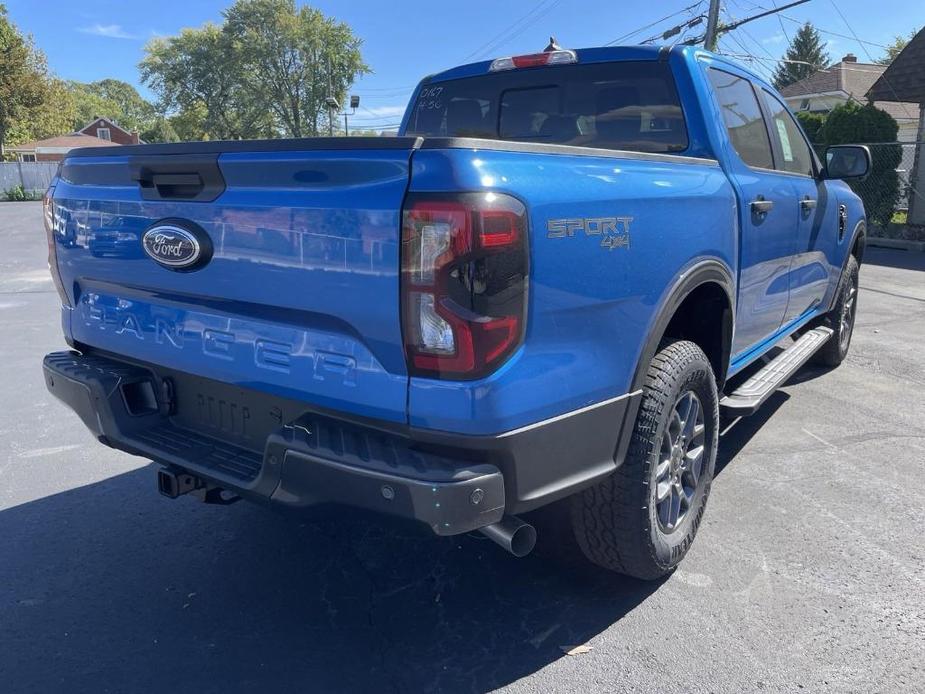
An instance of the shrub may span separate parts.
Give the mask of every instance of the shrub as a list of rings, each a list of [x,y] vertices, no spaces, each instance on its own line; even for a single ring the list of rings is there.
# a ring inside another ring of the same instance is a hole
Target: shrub
[[[16,185],[4,192],[4,200],[12,202],[23,201],[27,199],[26,192],[21,185]]]
[[[820,143],[819,132],[825,122],[825,117],[823,114],[804,111],[798,111],[795,115],[803,128],[810,142],[814,145]]]
[[[17,185],[3,192],[3,199],[10,202],[14,202],[40,200],[42,195],[30,190],[25,190],[21,185]]]
[[[857,143],[879,143],[871,147],[872,168],[868,177],[863,180],[849,180],[849,184],[862,199],[869,219],[884,227],[890,222],[900,195],[900,180],[896,169],[900,164],[902,156],[901,146],[897,143],[898,123],[887,113],[871,105],[862,105],[850,102],[837,107],[830,112],[818,132],[818,136],[825,145]]]

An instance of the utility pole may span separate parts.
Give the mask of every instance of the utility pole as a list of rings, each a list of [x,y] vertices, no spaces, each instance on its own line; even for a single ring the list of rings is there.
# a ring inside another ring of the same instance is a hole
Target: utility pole
[[[715,51],[719,36],[742,25],[760,18],[774,14],[810,1],[808,0],[797,0],[788,4],[727,24],[719,24],[720,0],[710,0],[706,31],[703,38],[704,46],[707,50]]]
[[[715,51],[718,37],[720,4],[720,0],[710,0],[710,4],[708,12],[707,25],[704,37],[704,47],[708,50]]]

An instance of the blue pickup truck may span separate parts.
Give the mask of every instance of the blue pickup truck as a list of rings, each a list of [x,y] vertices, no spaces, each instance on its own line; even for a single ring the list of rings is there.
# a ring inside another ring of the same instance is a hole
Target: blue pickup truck
[[[562,499],[576,543],[592,562],[618,572],[652,580],[674,569],[693,541],[710,493],[722,416],[747,416],[809,359],[835,367],[849,351],[866,219],[860,199],[840,179],[867,175],[871,154],[860,146],[831,147],[820,161],[778,94],[759,77],[723,57],[691,46],[561,49],[552,45],[544,52],[467,65],[425,78],[416,89],[397,137],[182,143],[71,151],[44,201],[51,269],[60,296],[63,333],[71,349],[44,357],[46,387],[74,410],[101,443],[158,462],[157,488],[169,498],[189,494],[214,504],[243,498],[294,511],[324,505],[412,519],[442,536],[480,531],[519,557],[533,549],[537,531],[519,516]]]

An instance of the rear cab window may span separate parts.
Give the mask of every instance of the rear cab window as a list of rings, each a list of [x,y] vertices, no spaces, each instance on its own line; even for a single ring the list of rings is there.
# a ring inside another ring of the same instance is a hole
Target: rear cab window
[[[774,169],[774,163],[771,145],[757,95],[749,81],[727,72],[714,68],[708,68],[708,75],[720,106],[724,123],[733,147],[743,162],[749,167],[767,169]]]
[[[687,128],[672,74],[667,64],[653,61],[604,62],[506,71],[424,85],[415,101],[406,131],[408,135],[444,137],[468,137],[581,146],[654,153],[679,153],[688,148]]]
[[[777,169],[783,171],[810,176],[815,176],[813,156],[800,128],[788,108],[776,97],[763,88],[761,92],[771,118],[772,125],[771,129],[772,135],[778,141],[780,148],[780,154]]]

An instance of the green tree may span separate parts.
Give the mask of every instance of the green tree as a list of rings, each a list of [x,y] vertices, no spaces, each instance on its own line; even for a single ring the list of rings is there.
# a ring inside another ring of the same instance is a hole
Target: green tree
[[[869,219],[885,227],[890,222],[900,194],[900,180],[896,169],[900,164],[902,156],[901,146],[897,144],[898,124],[888,113],[871,105],[860,105],[853,101],[835,107],[827,116],[819,132],[820,139],[826,145],[856,143],[878,143],[871,146],[872,166],[870,174],[862,181],[853,180],[848,183],[862,199]]]
[[[77,112],[74,119],[73,130],[79,129],[98,116],[104,116],[114,120],[122,127],[129,131],[141,131],[151,128],[154,124],[157,116],[155,107],[141,96],[133,86],[126,82],[114,79],[105,79],[89,83],[70,82],[69,86],[74,94]]]
[[[198,121],[197,128],[211,139],[235,139],[271,136],[271,121],[268,114],[268,105],[261,102],[260,94],[249,89],[242,72],[249,68],[240,61],[240,52],[219,26],[209,23],[198,29],[184,29],[178,36],[153,40],[145,48],[147,55],[140,65],[142,81],[158,95],[162,109],[169,112],[194,112]]]
[[[74,112],[72,121],[70,125],[70,130],[75,131],[81,128],[98,116],[110,118],[119,121],[121,114],[118,103],[99,94],[90,89],[90,85],[70,80],[67,84],[69,93],[74,101]]]
[[[180,141],[189,141],[206,140],[210,139],[205,127],[206,113],[205,107],[201,104],[197,104],[168,117],[167,119],[170,126],[177,134]]]
[[[75,103],[65,81],[52,77],[48,77],[44,85],[44,101],[32,111],[27,121],[23,123],[24,138],[18,141],[42,139],[57,136],[71,132],[71,124],[76,107]]]
[[[897,35],[894,39],[886,48],[886,54],[875,62],[883,65],[889,65],[895,59],[908,43],[918,32],[917,28],[910,32],[907,38]]]
[[[140,65],[142,81],[158,95],[162,109],[172,114],[171,120],[178,135],[199,131],[203,137],[225,139],[285,136],[301,137],[321,134],[327,127],[326,97],[333,96],[342,102],[356,76],[369,72],[360,55],[360,41],[349,27],[309,7],[296,7],[294,0],[238,0],[224,12],[225,23],[183,30],[179,36],[154,40],[146,46],[147,55]]]
[[[330,96],[343,103],[348,89],[356,77],[369,71],[360,54],[361,41],[347,25],[325,16],[319,11],[306,6],[297,9],[294,0],[238,0],[225,12],[226,22],[224,29],[238,52],[243,69],[241,75],[249,90],[261,94],[264,102],[270,105],[273,115],[283,134],[289,137],[316,135],[327,122],[326,98]]]
[[[818,32],[811,23],[807,22],[797,31],[784,56],[786,62],[780,62],[773,76],[773,85],[779,89],[799,81],[820,70],[827,68],[831,62]]]
[[[169,119],[163,116],[157,116],[148,127],[140,131],[140,136],[143,141],[147,143],[154,143],[177,142],[181,139]]]
[[[4,155],[4,145],[9,141],[15,142],[27,138],[32,133],[25,125],[33,114],[50,99],[52,85],[48,73],[45,55],[35,47],[31,38],[22,35],[16,26],[9,21],[5,6],[0,3],[0,161]]]

